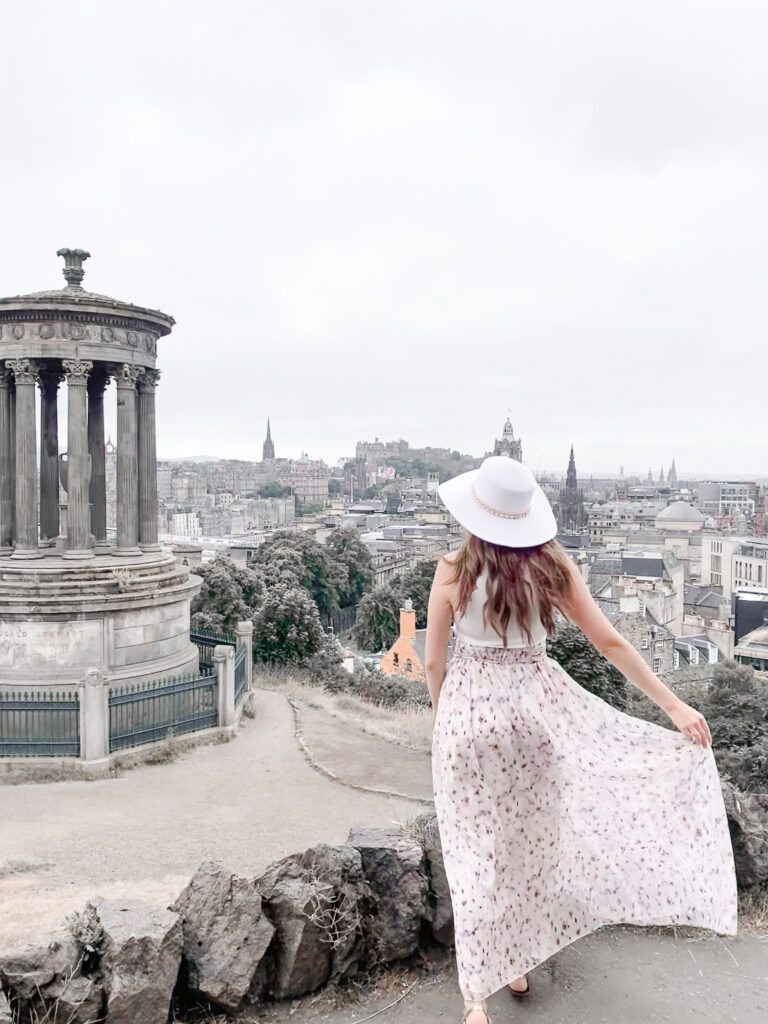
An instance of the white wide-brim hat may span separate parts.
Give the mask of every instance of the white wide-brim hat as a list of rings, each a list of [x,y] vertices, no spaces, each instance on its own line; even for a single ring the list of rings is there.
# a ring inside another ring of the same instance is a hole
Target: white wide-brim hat
[[[450,513],[470,533],[487,542],[510,547],[529,547],[545,543],[557,535],[557,523],[549,501],[529,468],[522,463],[508,456],[491,456],[486,458],[478,469],[463,473],[441,484],[438,489],[439,496]]]

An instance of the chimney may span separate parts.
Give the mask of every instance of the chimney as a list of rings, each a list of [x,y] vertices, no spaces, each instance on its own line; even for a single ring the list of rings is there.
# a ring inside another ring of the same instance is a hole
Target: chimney
[[[411,599],[407,599],[404,606],[400,611],[400,638],[414,640],[416,629],[415,625],[416,618]]]

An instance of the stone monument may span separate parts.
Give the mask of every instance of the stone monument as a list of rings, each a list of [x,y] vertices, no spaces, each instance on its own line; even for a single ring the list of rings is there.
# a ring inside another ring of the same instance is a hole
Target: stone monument
[[[111,681],[144,680],[196,671],[198,650],[189,640],[190,604],[201,582],[158,544],[155,396],[159,376],[156,361],[158,339],[169,334],[175,321],[167,314],[83,290],[83,263],[90,255],[82,249],[63,249],[65,288],[0,299],[0,682],[27,686],[81,679],[86,669],[98,668]],[[104,414],[104,393],[113,380],[117,390],[117,528],[114,543],[107,538]],[[63,382],[66,388],[67,426],[67,459],[59,458],[58,393]],[[40,393],[39,433],[36,412],[36,387]],[[67,499],[60,505],[60,479]]]

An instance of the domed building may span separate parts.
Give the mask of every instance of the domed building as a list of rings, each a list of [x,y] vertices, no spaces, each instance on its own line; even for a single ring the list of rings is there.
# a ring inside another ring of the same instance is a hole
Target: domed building
[[[688,503],[678,500],[667,506],[659,512],[655,519],[655,525],[658,530],[690,531],[700,531],[705,524],[705,516],[697,509]]]

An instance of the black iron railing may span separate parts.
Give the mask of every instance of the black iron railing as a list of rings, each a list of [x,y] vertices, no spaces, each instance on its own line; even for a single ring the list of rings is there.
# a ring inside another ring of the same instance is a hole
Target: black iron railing
[[[174,679],[118,686],[111,689],[109,695],[109,751],[138,746],[171,736],[194,732],[218,725],[218,679],[212,668],[203,666],[199,676],[188,679]]]
[[[235,647],[237,643],[235,636],[200,628],[192,628],[190,632],[190,641],[198,647],[200,665],[212,666],[214,648],[218,645],[227,645]]]
[[[0,757],[80,756],[80,705],[78,692],[59,693],[51,691],[34,692],[26,691],[0,691]]]

